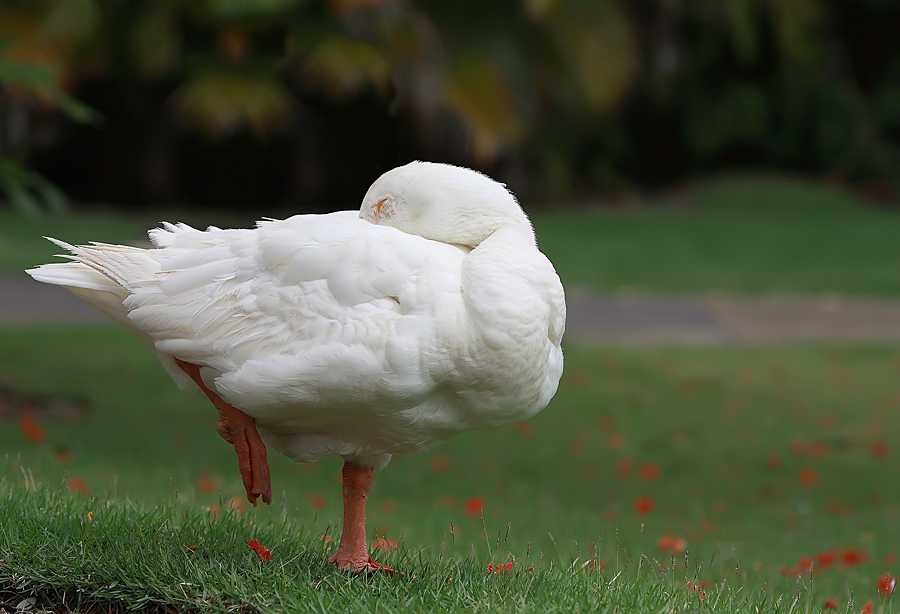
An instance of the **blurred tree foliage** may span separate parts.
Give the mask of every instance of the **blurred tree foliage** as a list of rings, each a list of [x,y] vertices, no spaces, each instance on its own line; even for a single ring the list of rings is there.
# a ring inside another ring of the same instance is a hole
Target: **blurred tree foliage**
[[[304,203],[355,200],[377,173],[416,156],[474,165],[501,176],[522,192],[563,197],[665,184],[703,172],[738,166],[776,166],[891,187],[900,179],[900,47],[894,41],[900,6],[892,0],[317,0],[3,0],[0,11],[0,67],[0,132],[8,159],[44,170],[76,197],[133,202],[171,200]],[[108,120],[100,127],[77,123],[95,117],[92,106]],[[15,62],[28,64],[31,76],[8,69]],[[39,71],[47,77],[39,88],[32,82]]]

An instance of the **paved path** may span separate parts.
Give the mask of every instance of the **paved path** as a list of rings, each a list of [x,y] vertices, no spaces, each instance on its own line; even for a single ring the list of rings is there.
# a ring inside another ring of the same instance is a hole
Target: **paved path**
[[[824,299],[789,297],[731,298],[702,295],[599,295],[570,291],[567,298],[568,306],[567,338],[571,340],[628,343],[693,343],[708,344],[827,340],[900,342],[900,300],[828,298]],[[64,290],[36,282],[23,273],[19,275],[0,275],[0,324],[108,322],[106,318]]]

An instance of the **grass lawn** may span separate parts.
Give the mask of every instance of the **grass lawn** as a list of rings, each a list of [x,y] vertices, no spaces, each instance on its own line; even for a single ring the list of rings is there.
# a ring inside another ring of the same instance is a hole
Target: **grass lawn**
[[[567,288],[612,291],[622,289],[668,292],[706,292],[751,293],[770,292],[816,293],[827,292],[879,296],[900,296],[900,209],[880,207],[863,201],[847,192],[810,181],[765,175],[755,175],[704,181],[689,185],[675,195],[622,203],[612,207],[586,209],[530,207],[541,247],[557,268]],[[26,219],[0,209],[0,271],[14,272],[46,261],[61,250],[40,238],[47,234],[73,243],[146,241],[146,230],[162,219],[177,221],[185,216],[161,211],[142,212],[138,219],[118,215],[81,213],[68,217]],[[192,212],[186,221],[196,226],[246,224],[250,220],[224,219],[224,214]]]
[[[33,423],[15,418],[17,395],[7,393],[6,416],[0,423],[0,512],[0,602],[37,593],[49,605],[87,600],[126,607],[153,605],[218,610],[245,604],[257,609],[421,611],[619,611],[821,612],[830,599],[843,611],[857,612],[870,600],[876,613],[900,610],[877,594],[876,583],[886,572],[900,573],[900,492],[896,487],[900,456],[900,347],[863,346],[567,348],[567,372],[556,400],[530,423],[459,436],[428,456],[397,457],[376,479],[369,505],[369,531],[399,544],[397,551],[378,556],[405,574],[404,578],[350,576],[323,564],[340,518],[339,460],[331,459],[306,466],[271,457],[275,505],[246,510],[233,452],[214,432],[214,411],[204,399],[179,393],[149,353],[125,332],[107,327],[0,329],[0,384],[33,398]],[[265,564],[245,544],[256,538],[273,553]],[[514,563],[511,573],[486,573],[490,564]]]
[[[625,203],[614,208],[564,209],[536,213],[533,218],[541,247],[555,265],[568,290],[585,289],[751,294],[763,292],[811,293],[834,292],[855,295],[900,296],[900,209],[875,206],[838,189],[806,181],[774,176],[745,176],[705,181],[690,185],[675,195]]]

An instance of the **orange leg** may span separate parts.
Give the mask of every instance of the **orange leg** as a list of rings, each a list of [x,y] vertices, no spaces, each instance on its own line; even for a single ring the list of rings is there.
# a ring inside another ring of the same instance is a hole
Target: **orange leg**
[[[337,552],[329,558],[329,562],[335,564],[342,570],[363,571],[383,570],[393,574],[392,568],[375,563],[368,553],[366,537],[365,518],[366,503],[373,479],[373,469],[345,461],[342,471],[343,483],[343,530]]]
[[[216,427],[217,431],[223,438],[234,446],[238,457],[239,468],[249,501],[254,505],[261,495],[265,503],[271,503],[271,487],[269,469],[266,458],[267,450],[259,435],[255,425],[255,419],[229,404],[204,384],[200,376],[200,367],[175,358],[176,364],[190,376],[206,395],[220,413]]]

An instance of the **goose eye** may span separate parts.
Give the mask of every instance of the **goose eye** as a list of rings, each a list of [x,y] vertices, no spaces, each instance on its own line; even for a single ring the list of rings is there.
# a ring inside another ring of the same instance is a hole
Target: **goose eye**
[[[382,209],[387,202],[389,198],[384,198],[375,203],[374,208],[374,217],[376,220],[380,220],[382,216]],[[389,210],[385,210],[385,214],[387,214]]]

